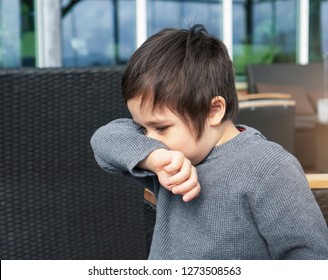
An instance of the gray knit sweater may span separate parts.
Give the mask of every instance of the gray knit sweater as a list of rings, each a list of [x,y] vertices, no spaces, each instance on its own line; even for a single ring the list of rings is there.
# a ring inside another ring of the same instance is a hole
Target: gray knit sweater
[[[154,192],[157,198],[157,216],[149,259],[328,259],[328,230],[319,208],[312,194],[299,162],[280,146],[267,140],[256,130],[242,125],[245,130],[228,142],[213,148],[204,161],[196,167],[202,191],[199,197],[187,203],[182,200],[180,195],[175,195],[159,185],[157,178],[153,173],[139,169],[135,166],[152,151],[164,145],[157,141],[143,135],[138,126],[130,119],[119,119],[99,128],[90,140],[98,163],[102,168],[110,172],[129,173]]]

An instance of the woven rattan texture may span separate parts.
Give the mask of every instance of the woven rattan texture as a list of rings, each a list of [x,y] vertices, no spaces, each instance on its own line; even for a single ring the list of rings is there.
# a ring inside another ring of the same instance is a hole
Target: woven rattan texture
[[[326,221],[328,227],[328,189],[312,189],[312,191],[318,203]]]
[[[146,234],[147,256],[148,255],[149,255],[151,245],[153,234],[154,229],[156,220],[156,205],[154,205],[148,201],[146,199],[144,202],[145,226]]]
[[[120,81],[122,69],[115,68],[55,69],[32,69],[0,70],[0,130],[1,134],[0,147],[0,259],[143,259],[147,258],[144,224],[143,188],[134,182],[122,177],[114,177],[103,171],[96,165],[90,145],[90,138],[97,128],[115,118],[129,116],[120,94]]]

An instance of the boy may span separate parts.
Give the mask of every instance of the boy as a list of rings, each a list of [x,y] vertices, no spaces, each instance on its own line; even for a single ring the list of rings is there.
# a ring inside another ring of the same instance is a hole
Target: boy
[[[91,142],[98,164],[107,171],[131,174],[154,192],[157,198],[157,216],[149,259],[328,259],[328,233],[326,224],[312,194],[300,165],[297,160],[280,146],[266,140],[257,130],[241,125],[235,126],[233,121],[238,111],[238,102],[235,87],[233,66],[223,43],[207,33],[202,25],[195,25],[189,30],[166,29],[150,37],[133,55],[129,61],[122,79],[122,92],[133,120],[125,119],[116,120],[101,128],[92,137]]]

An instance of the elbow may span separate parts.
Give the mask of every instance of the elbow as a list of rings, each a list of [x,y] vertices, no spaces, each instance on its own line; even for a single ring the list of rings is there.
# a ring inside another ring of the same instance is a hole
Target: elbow
[[[96,154],[99,150],[101,145],[102,142],[103,144],[103,133],[101,132],[101,128],[99,128],[99,129],[95,131],[90,140],[90,144],[94,153]]]

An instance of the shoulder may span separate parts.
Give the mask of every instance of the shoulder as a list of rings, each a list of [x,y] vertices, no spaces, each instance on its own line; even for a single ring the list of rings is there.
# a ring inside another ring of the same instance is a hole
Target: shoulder
[[[249,161],[257,162],[259,166],[264,163],[276,165],[279,162],[288,161],[297,162],[297,159],[279,144],[272,141],[268,140],[257,130],[253,128],[246,126],[241,126],[244,130],[240,133],[246,134],[244,135],[245,141],[242,143],[241,152],[244,156],[247,156]]]
[[[239,159],[245,163],[248,167],[248,172],[263,179],[266,178],[271,178],[271,180],[281,180],[281,177],[295,177],[295,180],[302,181],[302,185],[306,183],[304,172],[299,162],[295,156],[290,153],[280,145],[274,142],[268,140],[258,131],[249,127],[245,127],[244,133],[248,133],[247,138],[244,142],[241,150]]]

